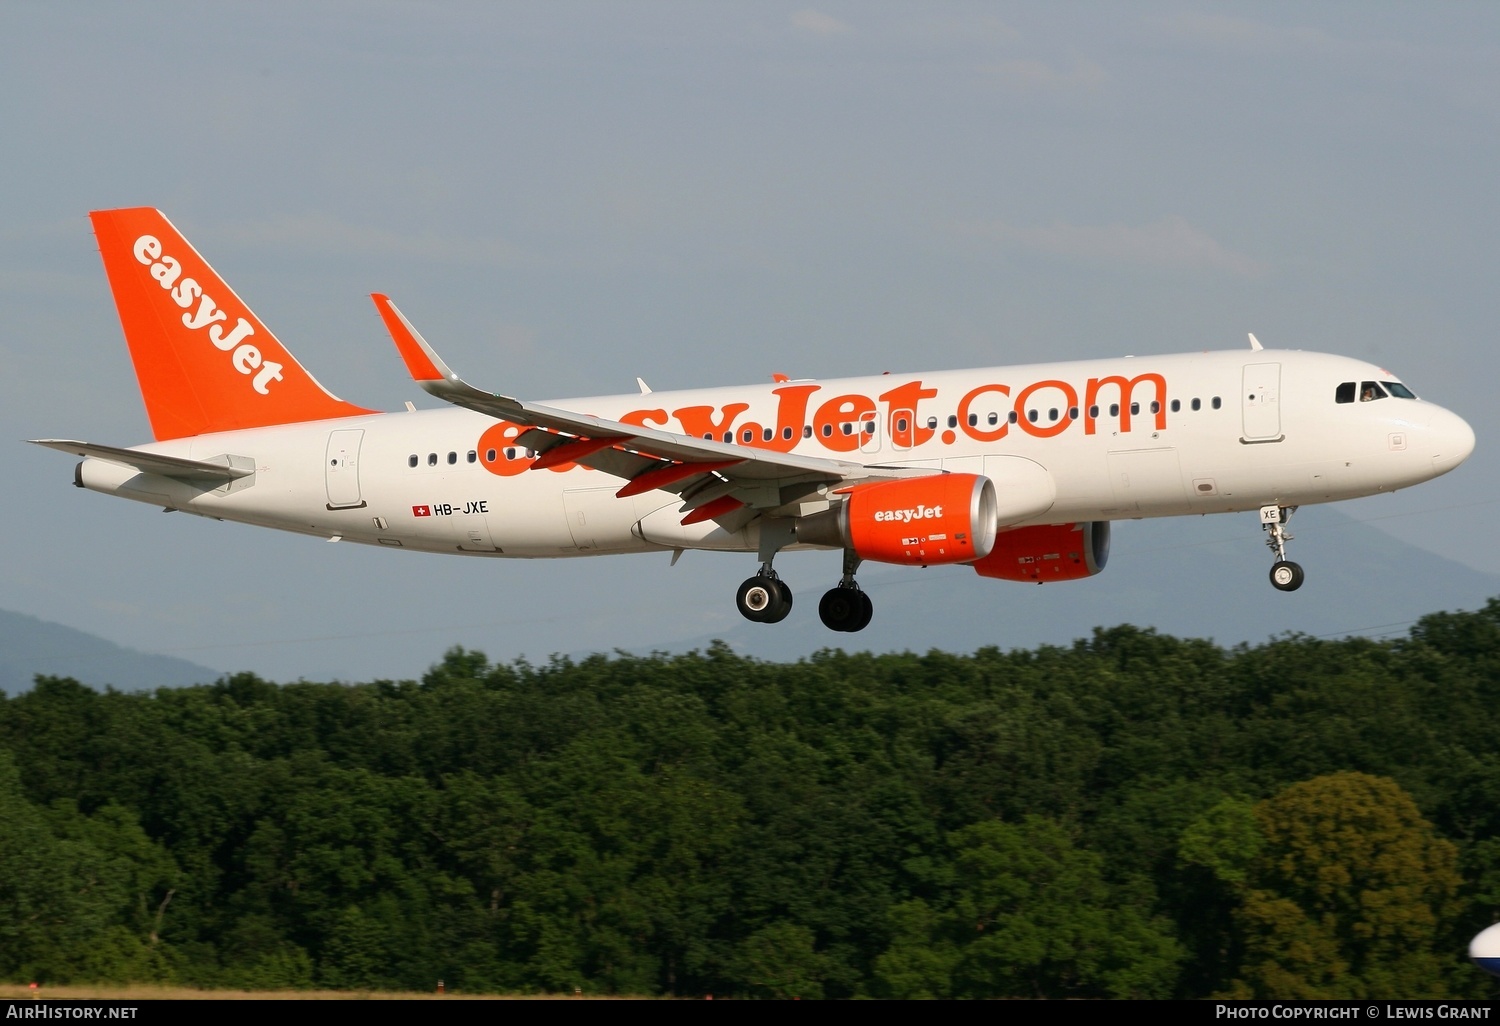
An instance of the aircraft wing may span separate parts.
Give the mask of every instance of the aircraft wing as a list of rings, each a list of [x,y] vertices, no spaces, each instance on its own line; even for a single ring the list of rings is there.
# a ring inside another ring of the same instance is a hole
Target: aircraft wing
[[[855,462],[774,451],[725,443],[568,411],[487,392],[466,383],[448,367],[387,296],[371,295],[413,379],[427,392],[452,404],[530,428],[516,437],[519,444],[540,453],[534,470],[573,461],[627,480],[617,494],[623,497],[651,490],[666,490],[684,496],[685,524],[713,518],[731,530],[749,520],[755,511],[774,509],[827,485],[933,474],[931,469],[874,467]]]
[[[206,481],[225,483],[254,474],[253,466],[235,466],[229,457],[220,457],[225,463],[195,460],[71,440],[41,439],[30,442],[76,456],[100,459],[132,468],[140,472],[196,483]]]

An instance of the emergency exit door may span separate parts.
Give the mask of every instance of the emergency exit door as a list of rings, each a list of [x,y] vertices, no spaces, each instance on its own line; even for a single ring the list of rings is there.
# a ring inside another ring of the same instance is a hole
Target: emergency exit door
[[[342,429],[330,432],[325,459],[326,486],[328,499],[327,508],[331,510],[362,507],[366,504],[362,499],[358,474],[359,452],[363,433],[363,429]]]

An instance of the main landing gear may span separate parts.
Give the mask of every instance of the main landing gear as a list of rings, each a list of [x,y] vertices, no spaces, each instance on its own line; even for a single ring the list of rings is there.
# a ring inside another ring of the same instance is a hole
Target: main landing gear
[[[851,580],[847,585],[842,583],[826,592],[819,603],[819,616],[825,626],[834,631],[849,632],[858,632],[868,625],[873,615],[873,606],[870,598]]]
[[[758,573],[741,584],[736,597],[737,606],[742,615],[753,622],[774,623],[781,621],[789,614],[793,604],[793,595],[790,589],[777,575],[768,561]]]
[[[1267,534],[1266,544],[1275,555],[1276,559],[1270,571],[1270,579],[1273,586],[1279,590],[1289,592],[1297,590],[1304,581],[1304,572],[1300,564],[1286,560],[1286,542],[1294,539],[1285,526],[1296,507],[1283,507],[1272,505],[1262,507],[1260,511],[1262,525]]]
[[[843,575],[838,585],[826,592],[819,603],[819,616],[825,626],[831,630],[851,633],[863,630],[871,621],[873,614],[873,605],[868,595],[860,589],[853,576],[861,560],[847,548],[844,553]]]
[[[873,615],[873,603],[854,580],[854,573],[861,560],[846,550],[844,561],[844,572],[839,584],[825,593],[819,603],[819,616],[825,626],[835,631],[856,633],[869,625]],[[792,591],[773,570],[770,560],[766,560],[758,573],[741,584],[736,595],[736,605],[742,615],[753,622],[774,623],[781,621],[790,613],[793,603]]]

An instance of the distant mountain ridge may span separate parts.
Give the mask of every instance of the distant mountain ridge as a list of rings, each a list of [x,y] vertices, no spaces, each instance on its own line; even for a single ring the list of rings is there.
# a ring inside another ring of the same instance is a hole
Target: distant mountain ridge
[[[37,674],[72,677],[85,684],[101,689],[107,686],[126,691],[182,686],[215,681],[222,673],[179,658],[138,652],[76,629],[23,614],[0,610],[0,691],[13,695],[30,689]]]

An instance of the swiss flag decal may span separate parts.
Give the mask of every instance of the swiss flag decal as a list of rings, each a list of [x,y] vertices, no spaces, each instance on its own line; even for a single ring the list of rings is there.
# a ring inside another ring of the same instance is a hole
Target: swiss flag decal
[[[417,505],[412,507],[412,512],[414,517],[430,517],[432,512],[429,505]]]

